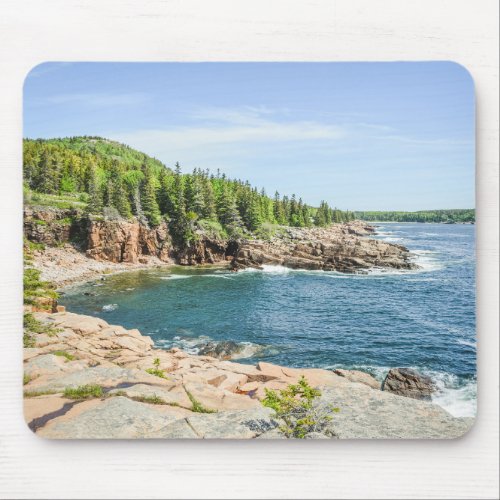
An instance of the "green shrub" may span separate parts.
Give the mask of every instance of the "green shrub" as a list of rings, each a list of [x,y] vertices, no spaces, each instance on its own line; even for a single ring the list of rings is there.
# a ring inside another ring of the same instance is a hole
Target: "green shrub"
[[[34,348],[36,345],[35,339],[34,339],[33,335],[28,332],[24,331],[23,336],[23,347],[26,348]]]
[[[63,396],[70,399],[82,399],[97,398],[102,397],[103,393],[102,387],[98,385],[93,385],[89,384],[73,388],[65,388]]]
[[[255,238],[265,240],[270,240],[274,237],[284,233],[285,229],[281,226],[276,224],[267,223],[263,223],[258,229],[254,231]]]
[[[202,219],[197,221],[198,226],[205,234],[208,238],[212,239],[227,240],[228,238],[228,233],[218,221],[209,220],[205,219]]]
[[[63,330],[57,328],[50,324],[41,322],[34,317],[32,313],[25,313],[23,319],[23,323],[25,334],[46,334],[50,337]],[[33,345],[29,347],[34,347]]]
[[[277,391],[265,389],[266,396],[261,403],[265,406],[271,408],[276,411],[276,416],[284,422],[279,428],[287,438],[304,438],[308,434],[312,432],[322,432],[328,435],[332,435],[328,428],[332,418],[331,414],[340,410],[329,405],[323,405],[318,402],[321,395],[320,391],[311,387],[305,378],[302,376],[297,384],[291,384],[285,389]]]
[[[35,305],[42,307],[42,305],[36,299],[45,298],[55,300],[58,296],[54,286],[50,283],[40,279],[41,272],[39,270],[32,267],[25,267],[23,276],[24,296],[24,303]],[[47,304],[44,306],[48,309],[51,305]],[[30,260],[30,256],[27,257],[29,264]]]
[[[29,375],[25,373],[24,372],[23,379],[23,385],[25,385],[29,383],[32,379],[33,378]]]

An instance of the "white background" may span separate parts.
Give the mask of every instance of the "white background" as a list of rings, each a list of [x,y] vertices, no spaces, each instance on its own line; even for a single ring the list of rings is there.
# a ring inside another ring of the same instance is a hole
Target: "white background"
[[[498,0],[378,0],[209,0],[202,1],[60,0],[4,0],[0,2],[0,238],[2,253],[0,264],[0,492],[1,498],[161,498],[165,497],[326,498],[498,498],[498,50]],[[253,61],[424,60],[453,60],[467,66],[475,81],[477,97],[477,173],[479,415],[474,429],[461,440],[446,442],[347,441],[307,442],[126,442],[49,442],[33,436],[24,423],[21,404],[21,248],[22,82],[30,68],[41,61],[107,60],[112,61]]]

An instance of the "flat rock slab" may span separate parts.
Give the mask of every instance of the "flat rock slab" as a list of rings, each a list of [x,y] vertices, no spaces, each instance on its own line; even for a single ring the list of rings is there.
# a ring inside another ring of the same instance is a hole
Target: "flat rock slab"
[[[371,375],[367,373],[356,370],[351,370],[337,369],[333,371],[335,374],[345,378],[351,382],[360,383],[368,386],[374,389],[381,390],[381,383],[378,381]]]
[[[104,387],[117,388],[122,384],[147,383],[161,385],[170,385],[170,381],[146,373],[139,370],[121,368],[116,366],[109,367],[103,366],[98,366],[66,374],[52,378],[37,379],[28,386],[29,390],[38,391],[62,391],[68,387],[76,387],[89,384],[96,384]]]
[[[32,377],[60,374],[64,372],[70,372],[82,370],[88,366],[88,361],[80,360],[69,361],[63,356],[58,356],[51,354],[43,354],[30,359],[24,363],[24,373]]]
[[[42,436],[54,439],[119,439],[142,438],[162,428],[178,419],[178,417],[165,414],[150,406],[136,402],[124,397],[114,397],[105,400],[96,406],[66,421],[54,421],[41,429],[38,433]]]
[[[29,426],[34,431],[38,428],[43,426],[52,416],[58,414],[65,406],[73,403],[73,401],[68,399],[63,398],[57,395],[50,395],[34,398],[24,398],[24,417],[26,422]]]
[[[381,391],[376,391],[366,386],[359,384],[351,384],[344,388],[322,388],[322,401],[339,409],[339,413],[332,413],[332,429],[336,437],[343,439],[362,438],[374,439],[381,438],[420,439],[448,439],[460,437],[471,427],[473,419],[467,418],[456,418],[437,405],[400,396]]]
[[[110,391],[110,394],[119,394],[123,393],[130,398],[139,398],[146,399],[146,403],[148,398],[159,398],[167,404],[174,405],[189,409],[192,407],[192,403],[184,390],[180,387],[174,385],[162,387],[143,384],[138,384],[122,389],[114,389]]]
[[[211,414],[194,414],[187,418],[187,422],[194,431],[198,438],[211,439],[248,439],[255,438],[278,427],[278,422],[273,418],[274,410],[260,406],[249,410],[227,411]]]

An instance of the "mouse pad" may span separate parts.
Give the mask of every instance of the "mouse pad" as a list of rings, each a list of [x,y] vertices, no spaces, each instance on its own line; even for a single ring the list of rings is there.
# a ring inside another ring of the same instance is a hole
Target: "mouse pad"
[[[39,436],[50,439],[446,439],[461,437],[472,426],[476,411],[475,247],[474,177],[475,173],[474,87],[470,74],[453,62],[286,63],[53,63],[38,64],[26,77],[24,89],[23,174],[24,204],[24,414],[28,427]]]

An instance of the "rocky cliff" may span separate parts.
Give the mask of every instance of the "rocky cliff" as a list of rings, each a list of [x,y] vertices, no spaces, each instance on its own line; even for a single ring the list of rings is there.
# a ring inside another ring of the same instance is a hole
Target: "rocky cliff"
[[[196,241],[188,247],[175,246],[169,233],[167,223],[163,222],[155,228],[150,228],[134,220],[99,220],[86,218],[82,212],[72,209],[60,209],[49,207],[26,206],[24,212],[24,235],[31,241],[55,247],[70,243],[93,260],[115,264],[122,263],[134,264],[147,262],[153,257],[164,263],[177,263],[182,265],[215,264],[232,260],[236,248],[235,243],[208,236],[199,230]]]
[[[287,228],[285,232],[267,242],[256,240],[248,240],[241,242],[232,264],[235,269],[243,269],[249,267],[259,268],[263,265],[279,265],[296,269],[335,271],[350,273],[361,272],[370,268],[383,268],[412,269],[416,267],[411,261],[408,249],[403,246],[386,243],[381,241],[364,237],[372,233],[374,228],[358,221],[349,223],[334,225],[327,228]]]
[[[40,436],[59,439],[74,438],[264,438],[283,439],[279,420],[274,411],[261,405],[266,389],[284,389],[304,375],[311,385],[321,389],[321,402],[325,408],[339,408],[324,431],[306,437],[314,438],[453,438],[463,435],[473,423],[471,418],[455,418],[435,404],[405,397],[380,390],[380,385],[370,375],[352,371],[334,372],[322,369],[292,368],[261,362],[254,366],[221,360],[208,356],[194,356],[177,349],[167,350],[154,349],[152,340],[138,331],[112,325],[99,318],[62,312],[53,314],[34,313],[35,319],[45,326],[46,333],[32,334],[35,347],[24,349],[24,414],[29,427]]]
[[[289,268],[347,272],[362,272],[373,267],[404,269],[414,268],[409,251],[404,247],[365,237],[374,232],[374,228],[359,221],[333,225],[327,228],[282,228],[269,240],[250,239],[235,241],[229,241],[211,237],[199,230],[196,241],[187,247],[176,246],[173,242],[165,222],[154,228],[147,227],[134,220],[91,220],[76,211],[41,207],[26,207],[24,215],[25,234],[28,239],[52,246],[58,246],[70,242],[90,258],[99,262],[136,264],[149,262],[153,258],[162,263],[177,263],[183,265],[210,264],[230,262],[235,271],[249,267],[260,268],[264,265],[281,265]]]

